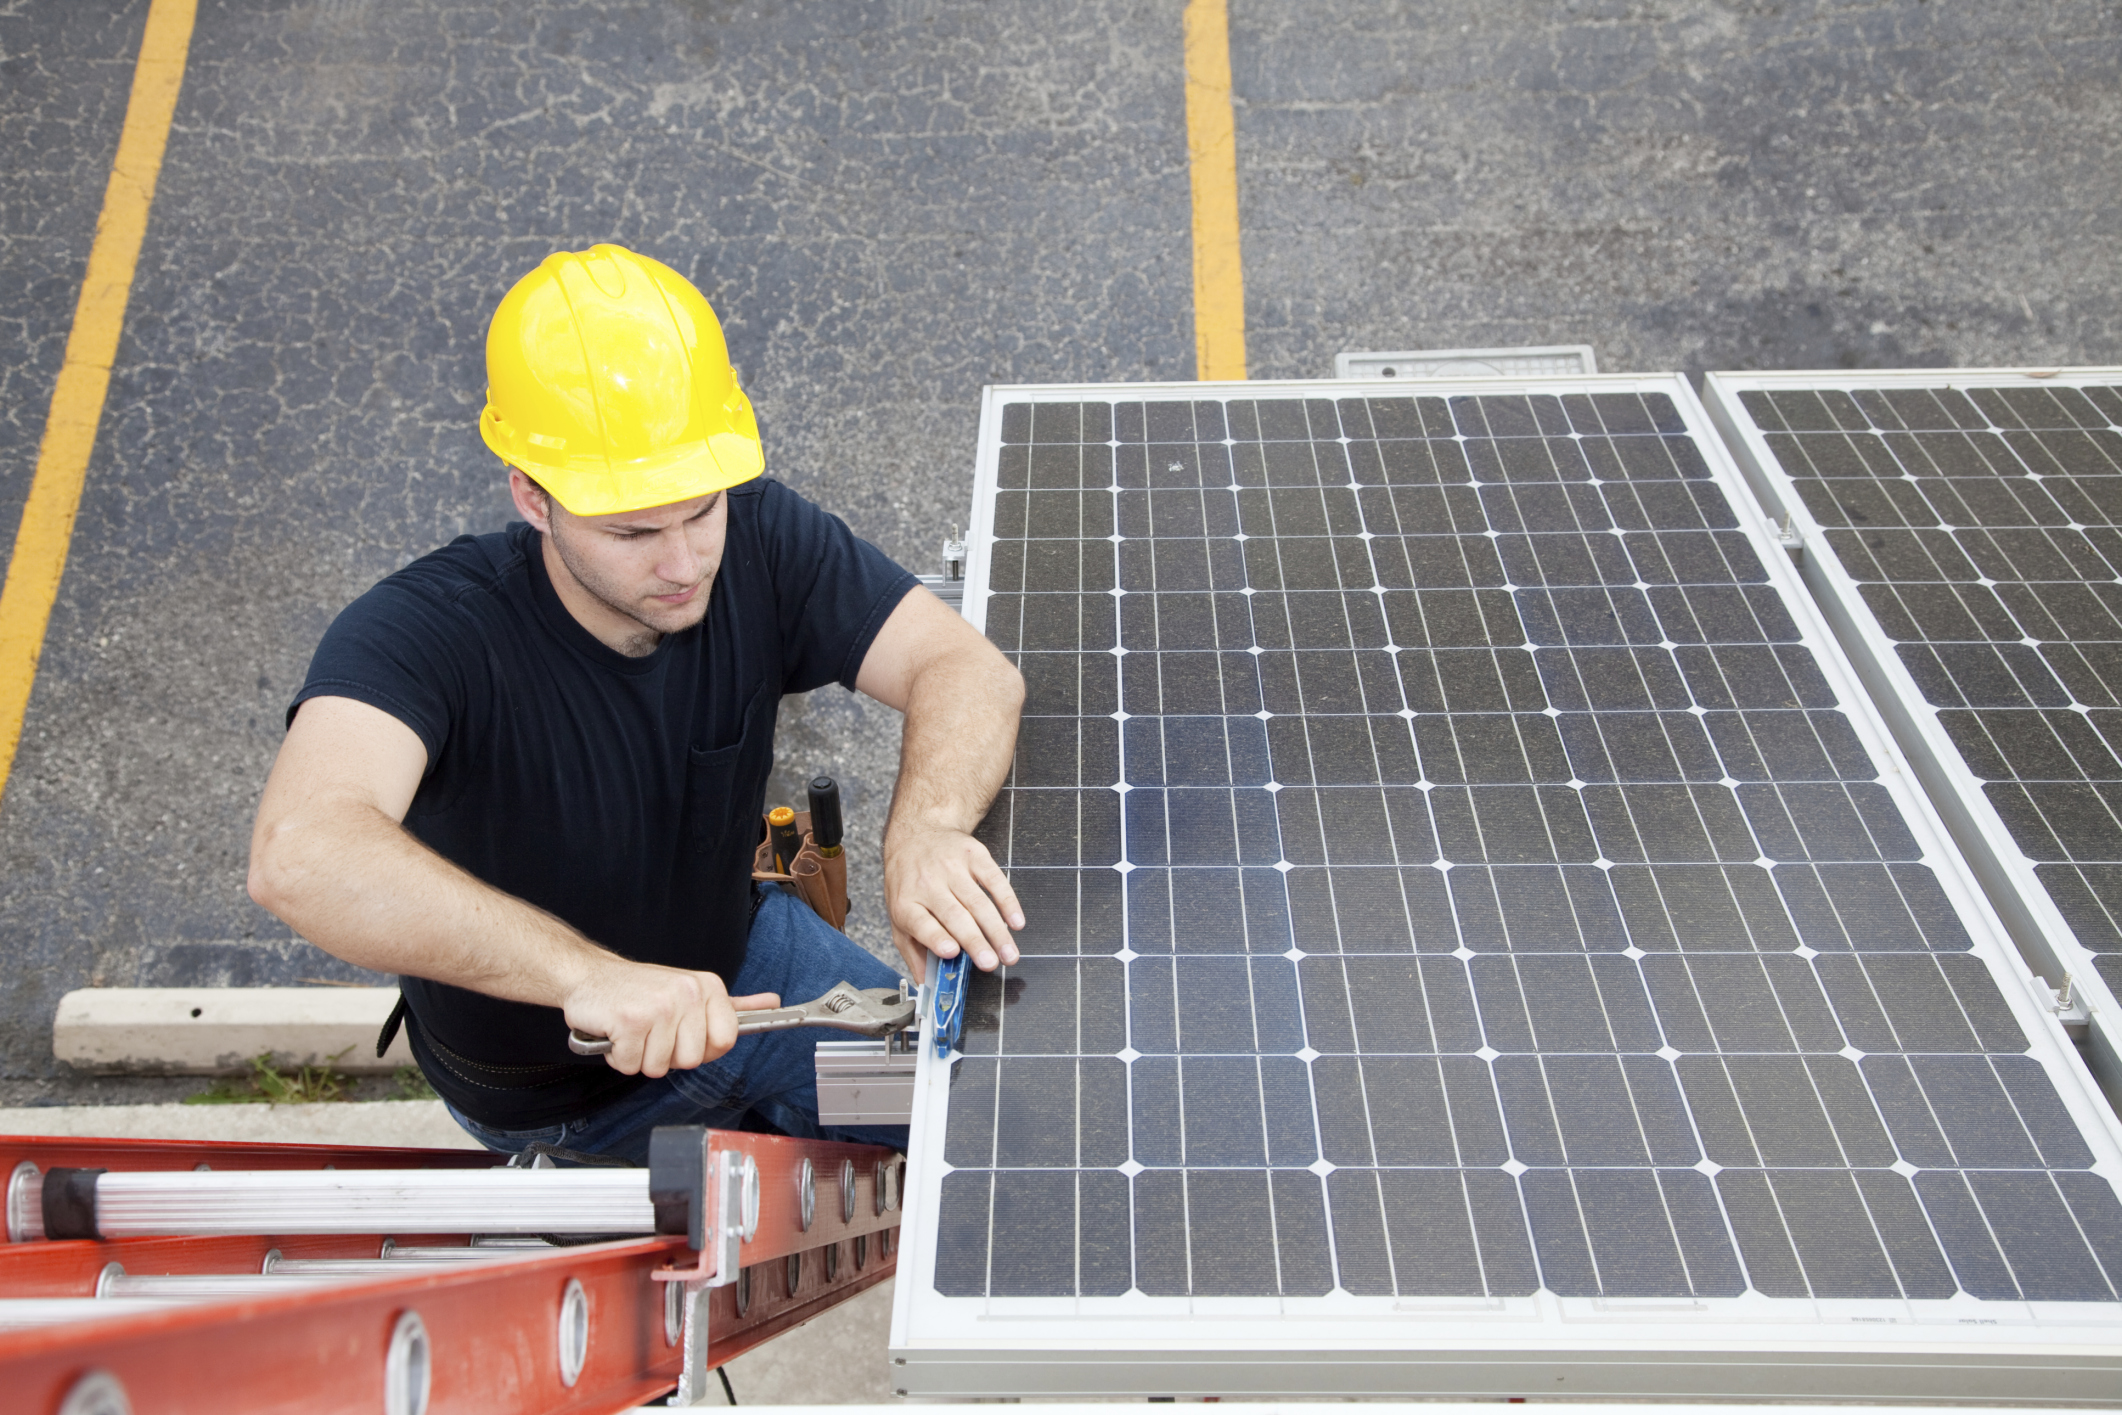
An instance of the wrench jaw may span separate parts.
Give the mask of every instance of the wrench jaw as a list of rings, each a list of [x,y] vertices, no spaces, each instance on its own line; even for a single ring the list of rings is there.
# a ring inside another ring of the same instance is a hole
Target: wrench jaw
[[[801,1025],[824,1026],[870,1036],[883,1036],[910,1026],[914,1020],[915,1004],[902,990],[887,988],[857,989],[843,980],[819,998],[795,1010],[805,1015]]]

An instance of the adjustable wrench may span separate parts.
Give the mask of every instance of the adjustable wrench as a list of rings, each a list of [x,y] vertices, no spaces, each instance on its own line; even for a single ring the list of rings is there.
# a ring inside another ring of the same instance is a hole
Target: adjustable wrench
[[[800,1005],[738,1013],[738,1033],[745,1034],[807,1026],[829,1027],[870,1036],[882,1036],[914,1026],[917,1004],[904,990],[889,988],[857,989],[843,980],[818,998]],[[612,1050],[613,1041],[570,1028],[569,1050],[585,1056],[606,1055]]]

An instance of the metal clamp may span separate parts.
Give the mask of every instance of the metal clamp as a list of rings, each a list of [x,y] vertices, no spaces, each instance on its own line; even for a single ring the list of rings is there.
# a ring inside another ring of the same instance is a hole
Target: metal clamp
[[[968,557],[968,547],[959,526],[954,523],[948,536],[941,546],[942,574],[946,582],[962,581],[965,577],[966,562]]]
[[[959,527],[953,523],[950,533],[941,546],[941,574],[917,576],[921,584],[953,608],[962,610],[967,560],[969,556],[969,546]]]
[[[2055,988],[2036,974],[2035,982],[2046,996],[2047,1007],[2069,1035],[2075,1039],[2083,1035],[2090,1022],[2090,1010],[2082,996],[2076,993],[2074,976],[2066,973],[2061,988]]]
[[[697,1266],[687,1269],[668,1269],[652,1274],[658,1281],[705,1281],[716,1287],[734,1282],[742,1245],[757,1233],[760,1213],[760,1173],[753,1155],[739,1149],[709,1149],[712,1131],[700,1126],[663,1126],[652,1131],[649,1158],[649,1193],[657,1233],[685,1233],[689,1244],[700,1256]]]
[[[741,1317],[749,1306],[751,1272],[741,1265],[741,1247],[756,1235],[760,1218],[760,1177],[757,1163],[749,1153],[736,1150],[709,1151],[703,1170],[715,1179],[706,1206],[712,1209],[698,1236],[709,1246],[702,1247],[699,1268],[692,1270],[662,1270],[651,1275],[659,1280],[686,1284],[682,1305],[682,1364],[678,1388],[668,1403],[680,1407],[707,1403],[710,1375],[707,1289],[733,1285],[737,1287],[736,1310]]]
[[[716,1270],[708,1285],[723,1286],[732,1283],[741,1264],[741,1246],[756,1236],[760,1211],[760,1177],[757,1165],[750,1153],[732,1150],[714,1152],[718,1162],[714,1197],[715,1227],[713,1238]]]
[[[935,987],[932,1018],[935,1053],[940,1060],[948,1058],[959,1037],[962,1028],[968,967],[966,956],[962,953],[941,962]]]

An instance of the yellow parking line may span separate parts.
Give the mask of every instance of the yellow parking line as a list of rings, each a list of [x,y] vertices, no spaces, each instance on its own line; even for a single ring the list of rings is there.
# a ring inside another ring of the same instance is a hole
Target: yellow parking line
[[[149,212],[186,63],[197,0],[151,0],[121,135],[62,363],[55,385],[34,474],[0,592],[0,794],[4,792],[19,740],[50,613],[59,588]]]
[[[1184,14],[1187,121],[1192,192],[1194,300],[1198,379],[1239,381],[1246,377],[1242,267],[1240,257],[1232,83],[1229,53],[1227,0],[1188,0]]]

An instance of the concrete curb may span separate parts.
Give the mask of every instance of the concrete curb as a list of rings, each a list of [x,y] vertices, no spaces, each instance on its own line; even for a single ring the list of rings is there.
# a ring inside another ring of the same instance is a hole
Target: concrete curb
[[[63,995],[54,1018],[53,1051],[60,1062],[98,1073],[204,1075],[244,1073],[254,1057],[269,1053],[280,1068],[329,1065],[349,1074],[387,1073],[414,1062],[403,1030],[382,1059],[375,1057],[374,1042],[398,999],[396,988],[352,987],[271,987],[263,988],[105,988],[76,990]]]

